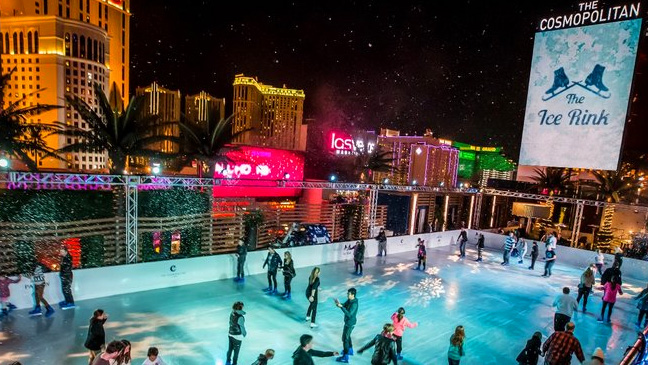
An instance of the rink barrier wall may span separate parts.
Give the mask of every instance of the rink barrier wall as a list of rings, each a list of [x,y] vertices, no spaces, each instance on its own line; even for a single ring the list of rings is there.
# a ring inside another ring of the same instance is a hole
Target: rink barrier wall
[[[236,273],[236,258],[233,253],[210,256],[95,268],[74,270],[73,293],[76,301],[178,286],[234,278]],[[296,268],[306,267],[353,260],[353,248],[356,241],[349,241],[322,245],[296,247],[276,250],[283,257],[283,251],[290,251]],[[391,254],[416,251],[417,238],[424,239],[428,248],[448,246],[458,237],[458,231],[447,231],[406,236],[388,237],[387,253]],[[34,305],[32,284],[30,278],[23,277],[19,283],[10,285],[11,295],[11,302],[20,308],[28,308]],[[46,279],[45,299],[54,304],[63,300],[58,272],[45,273]],[[245,268],[246,275],[264,274],[267,270],[262,267],[267,255],[267,250],[248,252]],[[365,257],[377,256],[378,251],[376,239],[365,240],[366,248]]]
[[[556,265],[566,265],[585,268],[589,265],[595,262],[596,253],[592,251],[574,248],[566,246],[558,245],[556,249],[557,260]],[[621,269],[623,276],[642,281],[648,281],[648,261],[640,260],[624,257]],[[503,252],[503,247],[506,236],[495,233],[486,232],[482,232],[485,237],[485,248],[490,250]],[[469,237],[469,244],[476,244],[478,231],[474,230],[469,230],[468,239]],[[537,240],[539,247],[539,263],[544,264],[540,259],[544,257],[545,248],[545,244]],[[614,260],[614,255],[609,254],[605,254],[605,268],[611,266]],[[532,242],[533,240],[528,240],[528,249],[527,256],[530,255]]]

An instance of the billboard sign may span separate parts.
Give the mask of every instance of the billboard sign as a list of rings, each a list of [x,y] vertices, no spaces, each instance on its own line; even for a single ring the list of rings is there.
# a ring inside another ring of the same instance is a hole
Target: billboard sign
[[[616,170],[618,164],[625,124],[641,27],[640,3],[606,8],[597,1],[579,4],[577,13],[542,19],[535,37],[520,156],[520,165]]]
[[[368,135],[364,138],[356,136],[352,136],[346,132],[338,131],[333,131],[329,133],[329,140],[328,147],[331,152],[337,155],[352,155],[357,154],[366,149],[366,152],[371,153],[375,149],[376,143],[375,135],[372,140]]]

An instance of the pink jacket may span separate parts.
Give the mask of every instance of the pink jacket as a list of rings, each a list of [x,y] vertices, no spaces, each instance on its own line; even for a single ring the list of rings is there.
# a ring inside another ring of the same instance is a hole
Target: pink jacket
[[[418,324],[409,322],[409,321],[404,315],[403,317],[399,322],[398,319],[398,313],[394,313],[391,317],[393,323],[394,329],[394,330],[393,334],[402,338],[405,327],[414,328],[418,326]]]
[[[613,285],[609,282],[608,282],[603,286],[598,288],[601,290],[604,290],[603,301],[610,303],[615,303],[617,294],[622,295],[623,293],[621,289],[621,285],[617,284],[616,286],[616,290],[612,290],[611,286]]]
[[[2,298],[6,298],[10,297],[10,293],[9,286],[11,284],[15,284],[19,282],[21,278],[15,279],[11,279],[8,277],[0,277],[0,297]]]

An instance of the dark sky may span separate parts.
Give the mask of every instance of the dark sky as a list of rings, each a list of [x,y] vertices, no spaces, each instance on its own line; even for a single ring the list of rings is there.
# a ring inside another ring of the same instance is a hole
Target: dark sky
[[[262,2],[198,0],[138,0],[132,2],[131,55],[131,87],[148,84],[155,80],[167,87],[181,90],[183,94],[205,90],[215,96],[226,98],[231,109],[233,77],[237,72],[256,77],[263,83],[306,90],[305,118],[315,118],[317,124],[371,129],[389,127],[405,132],[422,134],[429,127],[439,136],[480,145],[503,145],[510,157],[518,158],[535,26],[541,15],[555,13],[554,5],[566,2],[553,0],[515,2],[493,1],[266,1]]]

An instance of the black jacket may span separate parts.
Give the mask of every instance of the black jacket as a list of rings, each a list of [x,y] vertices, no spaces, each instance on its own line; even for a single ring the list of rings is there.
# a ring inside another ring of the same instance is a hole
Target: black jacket
[[[283,268],[283,275],[289,277],[293,278],[296,276],[296,272],[294,268],[294,265],[292,260],[290,260],[288,264],[284,263]]]
[[[105,333],[103,325],[107,320],[97,320],[91,319],[88,331],[87,338],[84,345],[88,350],[97,351],[101,351],[101,346],[105,344]]]
[[[358,299],[354,298],[353,300],[348,300],[344,303],[340,309],[344,312],[344,326],[355,326],[357,320],[356,316],[358,311]]]
[[[309,298],[310,298],[312,291],[315,290],[314,299],[317,300],[318,294],[318,289],[320,285],[320,280],[318,276],[311,285],[310,281],[305,292],[307,300]]]
[[[480,235],[478,239],[477,246],[479,248],[484,248],[484,243],[485,239],[483,235]]]
[[[229,322],[229,330],[228,335],[241,335],[246,336],[247,333],[245,327],[245,317],[244,319],[245,312],[241,310],[233,310],[230,315]]]
[[[247,254],[248,250],[248,248],[246,244],[242,244],[244,245],[237,245],[237,253],[241,258],[245,258]]]
[[[267,257],[263,265],[264,269],[267,265],[268,267],[268,271],[271,272],[276,272],[281,265],[283,263],[279,254],[275,252],[274,254],[268,253]]]
[[[371,341],[361,348],[358,352],[360,354],[371,347],[375,346],[375,350],[371,360],[371,365],[388,365],[391,361],[395,365],[397,365],[397,357],[395,349],[395,341],[382,335],[383,334],[377,334]]]
[[[604,284],[610,281],[611,281],[613,277],[617,277],[617,282],[619,285],[622,284],[622,276],[621,272],[619,268],[611,267],[604,271],[601,277],[601,285],[606,285]]]
[[[257,359],[252,365],[267,365],[268,361],[268,358],[263,354],[259,354],[258,358]]]
[[[295,351],[292,356],[293,360],[293,365],[314,365],[312,358],[312,356],[321,357],[329,357],[334,356],[334,352],[325,351],[321,351],[310,349],[307,353],[303,348],[299,347]]]
[[[357,243],[354,249],[354,261],[356,261],[362,263],[364,262],[365,250],[365,246],[363,243],[362,245],[358,244]]]
[[[541,351],[541,344],[542,346],[541,340],[536,337],[533,337],[527,341],[526,346],[521,352],[516,359],[519,364],[526,365],[537,365],[538,361],[538,357]]]
[[[539,254],[539,248],[537,244],[533,244],[535,245],[532,245],[532,249],[531,256],[533,257],[537,257]]]
[[[62,257],[60,265],[60,276],[62,280],[66,280],[71,281],[73,277],[73,273],[72,270],[73,266],[72,259],[71,255],[69,253]]]

